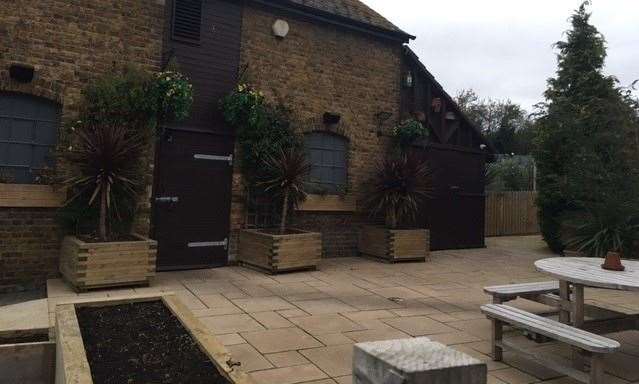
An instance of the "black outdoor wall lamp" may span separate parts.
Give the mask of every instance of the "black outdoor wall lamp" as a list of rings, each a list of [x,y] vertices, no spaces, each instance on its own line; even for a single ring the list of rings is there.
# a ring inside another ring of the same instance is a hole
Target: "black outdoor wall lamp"
[[[407,71],[404,77],[404,87],[408,88],[412,88],[414,84],[414,79],[412,71]]]
[[[34,77],[34,67],[30,65],[24,64],[10,64],[9,70],[10,78],[18,82],[23,83],[28,83],[32,81]]]

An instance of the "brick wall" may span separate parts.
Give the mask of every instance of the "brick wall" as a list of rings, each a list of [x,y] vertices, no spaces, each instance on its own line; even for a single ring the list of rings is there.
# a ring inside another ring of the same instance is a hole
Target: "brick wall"
[[[339,113],[342,118],[339,126],[331,129],[349,139],[349,165],[348,174],[350,191],[360,202],[365,192],[359,186],[368,179],[386,151],[389,139],[377,136],[378,124],[375,115],[382,111],[394,114],[386,125],[392,125],[399,115],[402,44],[376,38],[327,24],[299,19],[257,6],[250,6],[245,9],[243,19],[241,63],[247,67],[247,81],[265,93],[272,102],[281,102],[292,110],[293,127],[299,132],[318,130],[330,130],[321,122],[324,112]],[[360,211],[347,214],[298,213],[293,217],[294,225],[323,232],[325,257],[356,255],[356,237],[358,225],[365,219]],[[244,226],[243,188],[237,168],[234,180],[232,211],[232,231],[237,239],[237,231]],[[272,35],[272,24],[278,18],[286,19],[290,26],[289,35],[282,40]],[[238,248],[233,244],[232,251]]]
[[[74,117],[81,99],[81,92],[85,85],[101,75],[120,69],[129,64],[135,65],[151,71],[159,69],[161,59],[164,10],[164,0],[97,0],[91,1],[71,0],[24,0],[18,1],[0,0],[0,91],[14,91],[47,98],[62,104],[63,120],[68,120]],[[53,221],[54,209],[24,209],[0,207],[0,290],[19,289],[42,283],[46,277],[57,273],[57,249],[56,230]],[[9,65],[13,63],[29,64],[35,66],[35,79],[29,84],[17,83],[9,78]],[[137,227],[143,232],[148,230],[148,209],[141,216]]]
[[[59,238],[55,218],[55,209],[45,208],[0,208],[0,293],[9,291],[38,288],[49,278],[57,275],[57,262],[59,250]]]

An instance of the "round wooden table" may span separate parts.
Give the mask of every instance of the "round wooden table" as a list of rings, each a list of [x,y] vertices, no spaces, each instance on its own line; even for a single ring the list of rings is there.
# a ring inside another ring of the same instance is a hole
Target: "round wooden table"
[[[622,260],[626,270],[621,272],[601,269],[604,259],[598,258],[559,257],[539,260],[535,262],[536,269],[555,278],[560,281],[560,294],[562,302],[560,308],[560,321],[566,323],[572,322],[574,326],[582,328],[584,324],[584,286],[627,291],[639,291],[639,261]],[[572,300],[570,293],[572,286]]]

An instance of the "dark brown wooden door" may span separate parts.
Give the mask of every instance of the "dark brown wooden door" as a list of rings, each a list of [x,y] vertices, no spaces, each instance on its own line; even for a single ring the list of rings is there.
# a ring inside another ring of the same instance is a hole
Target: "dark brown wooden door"
[[[185,121],[169,126],[159,141],[156,151],[156,165],[153,196],[153,236],[158,242],[158,270],[192,269],[227,265],[228,259],[228,242],[230,226],[230,208],[232,184],[232,166],[230,160],[234,150],[234,132],[224,123],[219,107],[220,98],[232,91],[237,82],[239,60],[242,12],[241,2],[217,0],[170,0],[166,8],[171,10],[167,23],[165,38],[165,62],[176,60],[179,70],[189,76],[193,85],[194,101],[190,117]]]
[[[446,146],[433,144],[422,150],[416,150],[431,166],[433,174],[434,197],[423,205],[418,217],[419,225],[429,228],[431,232],[431,250],[473,248],[485,247],[484,234],[485,214],[484,173],[485,153]]]
[[[233,139],[208,132],[193,132],[177,130],[168,130],[161,142],[156,186],[154,196],[154,234],[158,242],[158,269],[163,270],[213,267],[226,265],[228,260],[228,247],[232,165]]]

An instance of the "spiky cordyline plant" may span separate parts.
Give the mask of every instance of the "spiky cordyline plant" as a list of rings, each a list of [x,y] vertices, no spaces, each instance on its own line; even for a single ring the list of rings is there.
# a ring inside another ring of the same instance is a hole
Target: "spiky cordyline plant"
[[[74,145],[65,156],[71,177],[64,183],[76,193],[68,202],[86,193],[89,198],[89,205],[99,203],[99,214],[98,235],[101,241],[108,241],[108,222],[109,212],[113,210],[117,213],[117,199],[113,196],[117,193],[136,199],[138,194],[138,188],[141,182],[141,161],[144,143],[143,137],[127,128],[120,125],[94,125],[86,124],[75,129],[76,135]]]
[[[311,170],[311,165],[307,162],[305,154],[301,148],[294,147],[280,151],[278,155],[268,157],[265,164],[269,175],[266,180],[257,184],[263,187],[265,191],[272,192],[283,200],[281,211],[280,233],[284,234],[286,230],[286,224],[289,207],[297,207],[300,203],[306,199],[305,185],[309,174]]]
[[[567,246],[583,252],[589,256],[603,258],[609,252],[620,252],[627,257],[632,256],[634,246],[639,238],[639,214],[636,203],[630,202],[627,197],[621,197],[609,196],[609,200],[603,203],[588,203],[586,209],[586,214],[577,214],[567,219],[567,224],[574,228],[574,235],[567,242]]]
[[[410,155],[395,155],[385,159],[369,183],[369,195],[365,202],[371,216],[375,217],[380,214],[384,214],[388,227],[395,229],[402,222],[408,219],[415,219],[420,203],[424,200],[432,196],[431,177],[431,172],[426,163]]]

